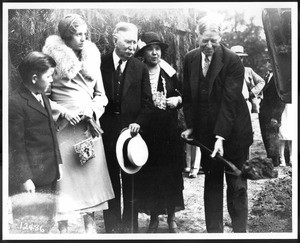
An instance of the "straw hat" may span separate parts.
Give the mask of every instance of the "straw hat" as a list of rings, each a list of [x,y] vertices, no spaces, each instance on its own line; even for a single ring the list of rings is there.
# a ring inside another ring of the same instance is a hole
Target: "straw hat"
[[[235,45],[237,46],[232,46],[230,50],[234,52],[239,56],[248,56],[248,54],[246,53],[244,53],[244,47],[240,45]]]
[[[123,171],[127,173],[128,174],[133,174],[139,171],[146,162],[147,162],[148,158],[148,149],[146,144],[142,137],[138,133],[136,136],[132,137],[129,129],[125,127],[121,132],[117,141],[116,146],[116,156],[119,164]]]

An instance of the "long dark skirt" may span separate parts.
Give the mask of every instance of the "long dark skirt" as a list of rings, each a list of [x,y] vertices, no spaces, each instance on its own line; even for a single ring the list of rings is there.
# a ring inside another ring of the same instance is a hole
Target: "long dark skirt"
[[[172,119],[173,117],[166,113],[159,112],[153,117],[151,126],[147,133],[143,136],[147,144],[149,151],[149,158],[147,162],[139,172],[135,176],[135,187],[136,205],[139,211],[148,214],[155,212],[158,214],[167,214],[169,209],[174,209],[177,211],[184,209],[183,190],[182,165],[182,147],[179,130],[177,126],[177,120]]]

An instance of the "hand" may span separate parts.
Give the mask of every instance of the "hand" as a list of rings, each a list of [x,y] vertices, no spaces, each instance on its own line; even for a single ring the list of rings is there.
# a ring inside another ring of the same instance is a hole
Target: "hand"
[[[279,127],[280,125],[276,119],[272,118],[270,122],[270,126],[273,127]]]
[[[167,105],[171,108],[176,108],[179,104],[181,100],[181,97],[175,96],[177,97],[170,97],[166,99],[167,103]]]
[[[193,135],[193,128],[190,128],[186,130],[181,133],[181,137],[186,140],[190,141],[193,140],[192,133]]]
[[[35,186],[32,180],[30,179],[29,179],[21,185],[22,189],[26,192],[31,193],[35,193]]]
[[[218,152],[220,156],[223,156],[224,152],[223,145],[223,139],[219,138],[218,138],[215,143],[213,153],[212,151],[211,157],[213,158],[215,157]]]
[[[132,137],[136,136],[139,132],[140,130],[140,125],[136,123],[133,123],[129,125],[130,132]]]
[[[88,120],[87,118],[88,128],[93,138],[95,137],[99,137],[103,132],[103,130],[101,128],[96,122],[93,118],[89,118]]]
[[[62,179],[63,175],[62,164],[59,164],[58,167],[59,174],[59,178],[56,180],[59,181]]]
[[[67,111],[64,117],[71,125],[75,125],[79,123],[81,120],[80,114],[78,112],[68,111]]]

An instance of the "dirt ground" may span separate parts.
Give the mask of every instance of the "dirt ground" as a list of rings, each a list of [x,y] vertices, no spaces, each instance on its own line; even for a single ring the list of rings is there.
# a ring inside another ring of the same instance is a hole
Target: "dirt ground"
[[[203,199],[204,181],[204,174],[199,174],[197,178],[192,179],[188,177],[187,173],[183,173],[184,181],[184,194],[185,210],[176,213],[177,224],[180,232],[184,234],[197,233],[206,233],[205,225]],[[254,133],[254,142],[250,149],[250,159],[257,156],[266,156],[260,133],[258,118],[257,113],[252,116],[252,121]],[[250,213],[255,197],[262,189],[267,180],[262,180],[254,181],[248,180],[249,215],[249,219],[253,216]],[[84,234],[83,218],[74,213],[69,219],[69,234]],[[231,222],[227,210],[225,194],[226,186],[224,188],[224,233],[232,233],[232,228],[226,224]],[[139,233],[146,233],[149,223],[149,216],[145,214],[139,214]],[[98,234],[104,234],[105,232],[102,212],[98,212],[96,215],[96,229]],[[159,221],[160,219],[158,233],[168,233],[167,216],[160,216]],[[49,234],[59,234],[56,222]],[[279,173],[279,177],[282,176],[282,167],[276,167]],[[184,235],[179,238],[185,237]]]
[[[187,173],[183,173],[184,181],[184,192],[185,210],[176,213],[177,223],[179,229],[181,233],[205,233],[204,205],[203,204],[204,174],[199,174],[197,178],[189,179]],[[266,156],[260,133],[258,118],[257,114],[252,114],[252,121],[254,133],[254,142],[250,149],[250,158],[257,156]],[[266,180],[250,181],[249,179],[248,183],[249,213],[253,202],[253,198],[262,188]],[[75,215],[70,221],[69,233],[84,233],[83,222],[82,218]],[[139,233],[146,233],[149,222],[149,216],[145,214],[139,214]],[[100,211],[96,216],[97,233],[101,234],[105,232],[103,219],[103,215]],[[161,215],[159,219],[160,221],[158,231],[158,233],[168,233],[167,217]],[[227,210],[226,201],[224,197],[224,232],[228,233],[232,232],[232,228],[227,226],[225,222],[231,222]],[[51,233],[55,234],[59,233],[56,225],[52,228]],[[278,168],[279,178],[281,175],[281,168]],[[224,188],[224,195],[226,195],[226,185]]]

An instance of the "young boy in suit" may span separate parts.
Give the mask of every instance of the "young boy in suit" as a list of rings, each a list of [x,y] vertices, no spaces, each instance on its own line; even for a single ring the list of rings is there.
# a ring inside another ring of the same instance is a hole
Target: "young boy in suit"
[[[61,160],[56,137],[56,130],[51,111],[49,100],[44,94],[53,80],[52,76],[54,72],[56,64],[54,60],[49,56],[40,52],[30,52],[24,59],[19,66],[18,70],[23,81],[19,86],[12,94],[9,99],[9,189],[10,195],[23,192],[34,193],[35,191],[44,192],[55,192],[56,181],[60,178],[59,167]]]

